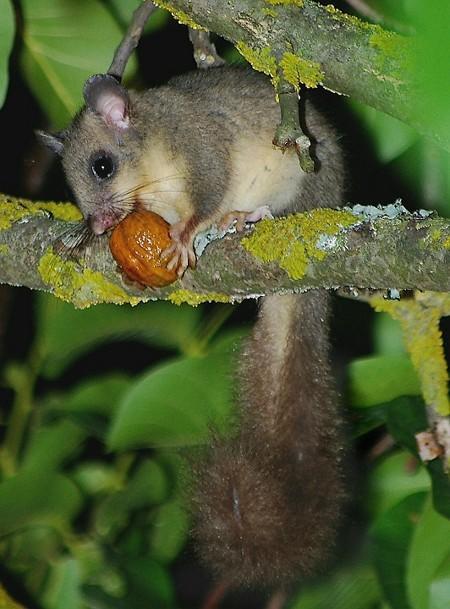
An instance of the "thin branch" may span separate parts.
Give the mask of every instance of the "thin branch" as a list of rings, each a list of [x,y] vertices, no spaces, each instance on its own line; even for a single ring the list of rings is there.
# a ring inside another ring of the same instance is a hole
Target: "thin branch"
[[[347,4],[353,8],[358,13],[374,22],[390,27],[403,34],[408,35],[413,34],[414,29],[410,26],[400,22],[396,19],[387,16],[381,13],[368,4],[363,0],[346,0]]]
[[[131,22],[124,37],[116,50],[111,64],[107,73],[115,77],[120,81],[122,79],[128,59],[133,51],[137,46],[142,35],[143,30],[149,17],[156,8],[152,1],[145,0],[134,12]]]
[[[218,54],[214,44],[211,42],[209,32],[189,28],[189,37],[193,47],[193,54],[198,69],[205,69],[219,67],[225,64],[225,62]]]
[[[363,0],[346,0],[347,4],[351,6],[355,11],[368,18],[376,22],[383,22],[384,19],[382,15],[374,9]]]
[[[281,113],[281,120],[278,126],[273,140],[273,144],[283,150],[289,147],[295,147],[299,160],[301,169],[305,172],[310,173],[314,171],[314,162],[310,154],[310,140],[304,133],[301,128],[299,118],[299,97],[295,87],[281,77],[278,83],[277,90]]]

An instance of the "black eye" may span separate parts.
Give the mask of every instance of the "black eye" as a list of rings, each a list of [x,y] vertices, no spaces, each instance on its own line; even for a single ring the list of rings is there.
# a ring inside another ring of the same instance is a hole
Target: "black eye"
[[[93,160],[91,165],[91,169],[94,175],[100,180],[104,180],[110,177],[113,173],[115,169],[114,163],[111,157],[105,155],[101,155]]]

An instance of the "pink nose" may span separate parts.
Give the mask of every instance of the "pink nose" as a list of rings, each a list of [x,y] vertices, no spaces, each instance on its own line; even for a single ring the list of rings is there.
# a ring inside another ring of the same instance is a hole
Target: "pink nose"
[[[111,228],[113,228],[117,223],[117,218],[111,214],[105,213],[100,212],[90,216],[89,219],[89,224],[92,231],[95,235],[101,235]]]

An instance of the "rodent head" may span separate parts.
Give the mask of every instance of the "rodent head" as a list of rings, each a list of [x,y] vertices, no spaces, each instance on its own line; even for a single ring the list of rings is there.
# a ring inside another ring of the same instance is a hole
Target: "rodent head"
[[[112,228],[135,207],[137,183],[133,179],[133,169],[136,165],[136,155],[140,147],[140,136],[137,130],[133,128],[133,119],[130,115],[130,100],[127,92],[111,75],[94,75],[86,83],[84,89],[85,106],[75,118],[69,128],[57,135],[52,135],[41,132],[38,135],[45,144],[60,155],[67,179],[77,200],[78,205],[93,233],[99,235]]]

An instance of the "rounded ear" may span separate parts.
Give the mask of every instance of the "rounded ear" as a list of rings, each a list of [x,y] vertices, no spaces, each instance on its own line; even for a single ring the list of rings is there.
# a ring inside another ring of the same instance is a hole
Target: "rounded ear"
[[[62,155],[64,148],[64,133],[54,134],[48,133],[40,130],[36,130],[35,133],[37,137],[41,142],[43,144],[51,150],[60,156]]]
[[[106,74],[98,74],[90,77],[85,83],[83,93],[86,105],[89,109],[102,117],[106,124],[122,130],[129,128],[129,118],[128,114],[129,102],[128,93],[113,76]]]

